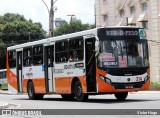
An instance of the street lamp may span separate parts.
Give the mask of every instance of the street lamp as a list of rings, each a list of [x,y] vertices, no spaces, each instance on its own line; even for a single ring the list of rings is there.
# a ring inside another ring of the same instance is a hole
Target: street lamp
[[[50,11],[47,5],[44,1],[44,0],[41,1],[45,4],[45,5],[48,11],[49,17],[49,37],[53,37],[54,35],[53,31],[54,27],[54,3],[58,2],[56,1],[58,0],[53,1],[55,0],[51,0],[51,6]]]
[[[42,0],[42,1],[46,7],[48,11],[48,15],[49,13],[50,12],[48,7],[46,3],[45,4],[44,0]]]

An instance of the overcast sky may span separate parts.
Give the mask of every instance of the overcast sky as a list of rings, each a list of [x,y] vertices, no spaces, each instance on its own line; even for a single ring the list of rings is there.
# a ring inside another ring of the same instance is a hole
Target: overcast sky
[[[48,31],[48,12],[46,7],[42,1],[42,0],[0,0],[0,15],[4,15],[6,13],[18,13],[22,15],[27,19],[30,19],[34,21],[32,22],[40,22],[45,30]],[[67,21],[71,20],[70,19],[70,17],[66,15],[71,14],[75,14],[77,19],[79,19],[84,23],[88,23],[93,24],[94,22],[94,6],[95,0],[57,0],[57,2],[53,5],[57,7],[57,9],[55,12],[55,18],[59,18],[64,19]],[[47,5],[50,9],[50,1],[52,0],[43,0],[48,4]]]

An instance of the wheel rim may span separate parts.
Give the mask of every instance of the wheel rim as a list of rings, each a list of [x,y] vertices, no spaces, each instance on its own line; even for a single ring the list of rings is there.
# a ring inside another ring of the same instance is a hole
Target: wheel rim
[[[81,86],[77,86],[76,90],[76,94],[77,96],[81,96],[82,95],[82,91]]]

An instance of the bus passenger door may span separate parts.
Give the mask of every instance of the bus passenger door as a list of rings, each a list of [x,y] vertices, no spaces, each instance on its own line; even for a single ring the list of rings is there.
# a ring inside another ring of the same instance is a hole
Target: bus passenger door
[[[96,67],[95,52],[95,38],[89,38],[85,40],[85,60],[86,74],[86,78],[87,80],[86,79],[87,85],[87,92],[96,92]]]
[[[23,76],[22,71],[22,51],[17,51],[17,55],[16,60],[17,64],[16,62],[16,68],[17,78],[18,92],[23,92],[22,81],[22,74]]]
[[[45,49],[45,58],[44,56],[45,60],[45,72],[46,86],[46,92],[54,92],[54,87],[53,82],[54,84],[53,75],[54,61],[54,45],[50,46],[46,46]]]

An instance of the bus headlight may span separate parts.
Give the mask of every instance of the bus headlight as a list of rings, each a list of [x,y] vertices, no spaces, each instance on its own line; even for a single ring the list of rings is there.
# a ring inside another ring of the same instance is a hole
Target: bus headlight
[[[149,78],[149,75],[147,75],[144,79],[145,84],[148,80]]]
[[[99,75],[99,78],[105,82],[109,84],[111,84],[111,80],[108,78],[101,75]]]

